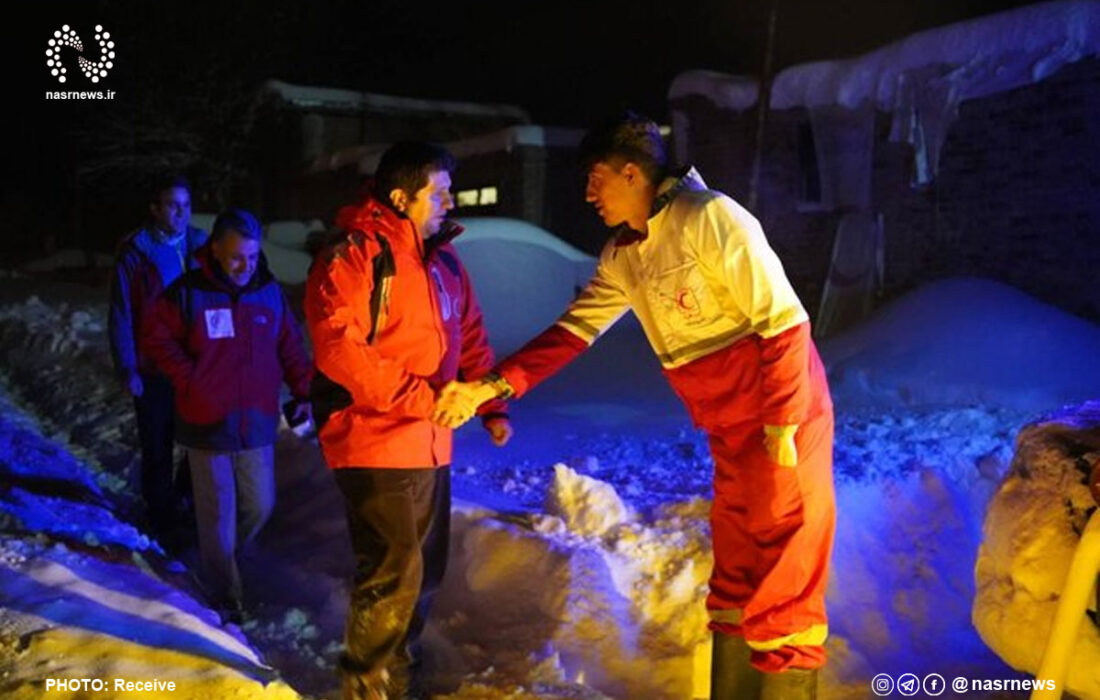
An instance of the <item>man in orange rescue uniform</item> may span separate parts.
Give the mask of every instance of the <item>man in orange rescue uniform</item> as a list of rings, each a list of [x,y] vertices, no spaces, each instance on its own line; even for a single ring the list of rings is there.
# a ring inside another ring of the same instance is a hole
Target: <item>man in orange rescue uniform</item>
[[[713,633],[712,700],[802,700],[816,697],[817,670],[824,664],[827,627],[824,597],[835,519],[832,467],[833,415],[824,370],[813,343],[807,315],[756,219],[727,195],[708,189],[694,168],[671,176],[658,126],[646,119],[630,113],[589,133],[581,144],[581,162],[587,170],[586,199],[615,233],[602,252],[595,276],[559,320],[480,381],[449,385],[443,392],[434,419],[445,425],[460,425],[485,401],[522,395],[581,353],[630,308],[637,315],[671,385],[687,407],[694,422],[708,433],[715,467],[711,521],[715,559],[707,602]]]
[[[484,376],[495,362],[467,273],[450,242],[463,228],[445,219],[453,204],[450,191],[454,159],[444,148],[431,144],[405,141],[390,148],[383,155],[376,172],[373,197],[339,212],[335,237],[312,265],[306,289],[305,311],[318,371],[311,393],[323,454],[344,496],[356,567],[342,661],[344,700],[400,700],[423,697],[419,641],[434,592],[442,580],[449,550],[451,430],[431,422],[438,388],[457,377],[472,380]],[[503,446],[512,433],[502,401],[489,401],[480,410],[494,444]]]

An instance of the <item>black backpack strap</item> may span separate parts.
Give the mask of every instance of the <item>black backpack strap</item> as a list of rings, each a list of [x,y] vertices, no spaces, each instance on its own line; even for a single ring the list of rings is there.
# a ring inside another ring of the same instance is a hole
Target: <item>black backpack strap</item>
[[[372,289],[369,304],[371,328],[367,338],[368,344],[373,344],[377,333],[386,323],[392,279],[396,273],[396,266],[390,243],[385,236],[376,234],[375,238],[379,245],[380,250],[372,260]],[[318,430],[322,428],[334,412],[345,409],[353,404],[353,398],[350,392],[343,386],[317,370],[312,381],[310,389],[310,401],[312,405],[313,418]],[[365,235],[358,231],[354,234]]]
[[[371,329],[367,338],[368,344],[372,344],[380,327],[384,326],[386,322],[393,276],[396,272],[395,260],[388,239],[381,235],[375,235],[381,251],[372,259],[372,277],[373,283],[369,306]]]

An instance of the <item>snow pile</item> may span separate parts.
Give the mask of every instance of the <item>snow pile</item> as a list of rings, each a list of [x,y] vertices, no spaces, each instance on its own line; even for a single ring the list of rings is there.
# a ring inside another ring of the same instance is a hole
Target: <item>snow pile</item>
[[[732,76],[718,72],[706,70],[692,70],[679,73],[671,83],[667,96],[670,101],[684,98],[694,95],[705,97],[719,107],[731,111],[744,111],[756,104],[759,97],[759,83],[755,78],[744,76]]]
[[[277,280],[285,284],[292,285],[301,284],[305,282],[312,259],[310,255],[301,250],[283,246],[271,241],[265,240],[261,245],[270,271]]]
[[[559,464],[548,500],[559,514],[507,515],[468,506],[457,508],[454,525],[456,546],[445,587],[439,594],[435,615],[441,635],[452,644],[450,665],[459,669],[492,666],[497,675],[529,686],[530,679],[575,680],[614,697],[641,697],[672,700],[706,695],[709,644],[703,600],[711,562],[706,522],[708,504],[700,499],[667,506],[645,523],[634,518],[611,485],[579,475]]]
[[[54,307],[33,295],[22,302],[0,307],[0,326],[3,330],[0,345],[6,350],[18,347],[22,352],[78,353],[87,347],[91,338],[106,330],[105,313],[94,313],[85,308],[71,308],[66,302]]]
[[[190,221],[191,226],[205,231],[209,233],[212,229],[215,221],[217,217],[217,213],[207,212],[193,212]]]
[[[600,536],[613,527],[627,523],[633,515],[610,484],[579,474],[565,465],[560,463],[554,466],[554,480],[546,502],[546,514],[561,518],[568,530],[584,536]]]
[[[821,352],[829,371],[830,388],[837,403],[845,408],[860,406],[966,405],[983,404],[1040,413],[1056,407],[1100,396],[1100,327],[1038,301],[1008,286],[988,280],[963,278],[940,281],[921,288],[884,307],[863,325],[822,345]]]
[[[0,471],[7,487],[0,494],[0,592],[0,677],[5,698],[40,698],[44,678],[101,678],[114,685],[114,680],[176,682],[175,697],[297,698],[235,629],[222,627],[216,615],[195,600],[185,577],[169,584],[170,568],[156,573],[149,563],[163,564],[160,548],[130,524],[119,520],[113,505],[89,476],[91,469],[38,431],[5,393],[0,393]],[[66,698],[87,697],[76,687],[50,695]],[[131,697],[125,691],[110,697]]]
[[[265,241],[292,250],[304,251],[310,234],[316,231],[324,230],[324,224],[319,220],[315,219],[307,222],[295,220],[279,220],[268,223],[264,228]]]
[[[62,545],[45,546],[33,540],[0,537],[0,675],[5,698],[29,700],[42,697],[44,679],[101,678],[113,692],[117,682],[173,682],[175,687],[161,695],[197,700],[212,697],[229,697],[290,700],[300,696],[284,684],[233,628],[221,628],[216,615],[132,563],[113,563],[71,551]],[[77,699],[91,696],[77,687],[47,693],[52,697]],[[102,694],[107,697],[150,697],[150,692],[120,691]]]
[[[49,448],[49,454],[43,461],[54,463],[51,469],[34,462],[29,468],[51,478],[53,469],[64,469],[66,479],[72,480],[79,471],[88,470],[96,486],[124,513],[131,512],[137,495],[128,488],[137,467],[137,440],[131,399],[118,390],[106,345],[106,304],[49,304],[34,296],[23,302],[0,307],[0,362],[7,378],[32,405],[38,429],[64,447]],[[71,451],[81,461],[75,464],[61,454]],[[18,446],[13,445],[8,455],[19,455]]]
[[[467,230],[455,240],[455,245],[469,274],[483,312],[489,336],[495,350],[503,354],[515,349],[552,323],[594,273],[595,259],[570,246],[543,229],[518,219],[486,217],[460,219]]]
[[[984,640],[1012,666],[1037,672],[1070,563],[1087,519],[1097,511],[1087,487],[1087,475],[1100,461],[1100,402],[1091,402],[1078,408],[1065,410],[1020,431],[1012,471],[990,502],[976,572],[978,591],[973,610],[974,623]],[[1100,629],[1094,616],[1083,623],[1075,641],[1066,690],[1086,700],[1100,699]]]
[[[25,417],[6,394],[0,392],[0,481],[6,485],[0,492],[0,518],[5,530],[47,535],[55,539],[92,547],[104,546],[120,547],[137,552],[149,551],[160,552],[159,547],[130,524],[116,518],[113,505],[93,477],[90,469],[59,445],[44,438],[36,425]]]
[[[881,110],[895,112],[904,96],[906,82],[915,76],[948,84],[958,100],[980,97],[1042,80],[1065,65],[1100,53],[1100,4],[1087,0],[1068,0],[1034,5],[918,33],[858,58],[848,60],[815,62],[789,68],[776,75],[770,103],[774,109],[834,105],[855,108],[869,99]]]
[[[29,262],[22,267],[24,271],[34,273],[86,268],[105,268],[113,266],[113,257],[104,253],[98,253],[75,249],[64,249],[46,257]]]
[[[324,230],[324,223],[315,219],[307,222],[294,220],[283,220],[273,221],[265,225],[264,230],[263,250],[269,269],[276,279],[285,284],[292,285],[302,284],[306,279],[312,258],[307,252],[308,240],[311,234]]]

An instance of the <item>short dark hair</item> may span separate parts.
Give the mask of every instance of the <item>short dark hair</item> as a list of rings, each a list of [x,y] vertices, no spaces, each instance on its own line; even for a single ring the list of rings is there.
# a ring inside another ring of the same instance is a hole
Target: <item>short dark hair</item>
[[[640,114],[627,110],[592,128],[582,140],[578,150],[578,160],[585,172],[598,162],[604,162],[618,169],[627,162],[632,162],[639,166],[650,181],[657,184],[665,177],[669,166],[664,140],[656,123]]]
[[[222,239],[230,232],[235,232],[244,238],[255,240],[262,240],[263,234],[261,225],[255,216],[246,210],[238,208],[229,208],[222,211],[215,220],[210,235],[210,240],[215,241]]]
[[[159,177],[153,181],[149,191],[149,199],[150,203],[156,204],[160,203],[161,194],[168,190],[176,188],[182,188],[191,194],[191,186],[187,178],[180,174],[172,174]]]
[[[431,173],[437,171],[445,171],[452,174],[456,167],[455,158],[448,150],[438,144],[415,141],[407,141],[394,144],[384,152],[375,173],[374,188],[377,197],[385,203],[389,205],[389,193],[396,188],[402,190],[412,199],[418,191],[427,185]]]

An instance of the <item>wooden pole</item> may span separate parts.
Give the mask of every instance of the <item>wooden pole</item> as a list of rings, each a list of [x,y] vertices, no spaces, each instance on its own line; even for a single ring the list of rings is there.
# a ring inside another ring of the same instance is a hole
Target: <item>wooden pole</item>
[[[775,48],[775,37],[779,5],[779,0],[772,0],[769,14],[763,68],[760,81],[760,91],[758,103],[754,153],[751,172],[748,208],[755,213],[758,199],[760,174],[762,165],[765,127],[769,108]]]

